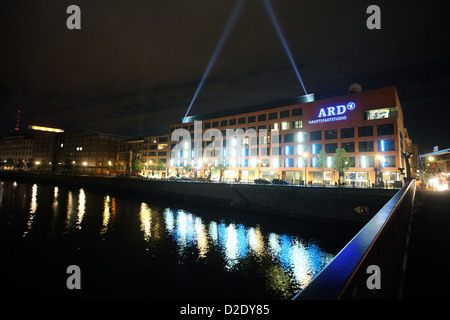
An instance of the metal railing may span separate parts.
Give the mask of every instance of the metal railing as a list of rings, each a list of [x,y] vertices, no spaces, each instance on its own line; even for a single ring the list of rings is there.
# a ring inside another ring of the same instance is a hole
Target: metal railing
[[[292,299],[297,300],[329,300],[352,299],[399,299],[402,291],[404,276],[404,265],[407,249],[409,233],[409,228],[415,193],[415,180],[411,180],[402,187],[386,204],[308,285]],[[379,288],[374,288],[370,283],[375,277],[379,277]],[[369,266],[374,266],[379,269],[379,274],[373,274]]]

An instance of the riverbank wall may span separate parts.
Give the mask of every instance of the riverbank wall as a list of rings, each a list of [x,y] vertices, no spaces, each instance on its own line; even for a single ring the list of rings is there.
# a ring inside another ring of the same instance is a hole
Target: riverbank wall
[[[252,212],[264,215],[273,215],[291,218],[336,223],[363,225],[371,219],[398,190],[394,189],[366,189],[360,188],[275,185],[269,184],[265,185],[230,183],[137,179],[139,178],[114,178],[87,176],[43,174],[12,171],[0,171],[0,180],[10,180],[68,186],[88,188],[119,193],[138,194],[146,199],[162,198],[178,202],[211,207],[219,207]]]

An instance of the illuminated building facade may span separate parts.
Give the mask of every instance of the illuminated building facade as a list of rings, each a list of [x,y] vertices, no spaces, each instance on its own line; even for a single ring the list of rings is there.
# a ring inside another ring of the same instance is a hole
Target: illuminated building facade
[[[341,183],[358,186],[385,185],[400,185],[403,177],[399,168],[405,168],[402,154],[407,146],[404,137],[406,131],[403,124],[403,113],[395,87],[389,87],[314,101],[313,94],[275,103],[239,109],[233,111],[189,117],[181,123],[170,126],[171,140],[171,151],[168,170],[169,175],[173,175],[181,167],[188,168],[188,174],[216,179],[252,181],[256,179],[272,180],[278,178],[294,183],[334,184]],[[344,149],[349,158],[346,164],[349,168],[340,176],[333,168],[333,157],[338,149]],[[322,162],[318,159],[322,149],[326,154],[326,159]],[[220,143],[220,133],[223,138]]]

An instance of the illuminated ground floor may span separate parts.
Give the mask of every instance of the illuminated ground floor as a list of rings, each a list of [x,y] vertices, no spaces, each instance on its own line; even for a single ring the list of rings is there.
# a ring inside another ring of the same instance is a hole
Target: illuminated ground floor
[[[381,172],[375,172],[374,168],[352,168],[345,172],[340,177],[338,171],[325,170],[325,171],[315,168],[306,168],[291,170],[284,168],[226,168],[222,170],[215,168],[196,168],[174,167],[168,169],[167,177],[171,176],[193,178],[203,178],[218,181],[253,183],[255,179],[263,179],[270,182],[274,179],[281,179],[293,185],[339,185],[337,184],[359,187],[385,187],[389,188],[402,186],[403,175],[390,168],[383,169]]]

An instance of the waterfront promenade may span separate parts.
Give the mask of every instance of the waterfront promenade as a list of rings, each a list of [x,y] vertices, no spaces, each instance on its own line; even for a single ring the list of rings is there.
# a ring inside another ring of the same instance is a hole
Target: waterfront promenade
[[[403,299],[407,300],[418,299],[450,299],[450,275],[449,271],[450,263],[450,243],[449,239],[450,227],[450,191],[439,192],[427,190],[422,190],[418,189],[416,192],[414,208],[412,215],[411,231],[406,266],[406,275],[403,295]]]

